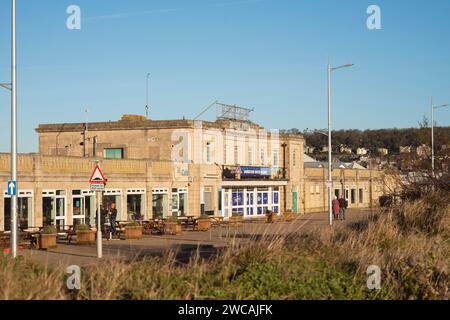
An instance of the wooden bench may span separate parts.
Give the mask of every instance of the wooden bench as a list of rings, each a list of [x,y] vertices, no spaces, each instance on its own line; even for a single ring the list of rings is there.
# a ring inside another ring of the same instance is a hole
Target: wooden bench
[[[76,230],[75,232],[74,226],[65,226],[61,229],[63,230],[57,230],[58,239],[61,240],[67,240],[69,244],[71,244],[73,236],[76,235]]]

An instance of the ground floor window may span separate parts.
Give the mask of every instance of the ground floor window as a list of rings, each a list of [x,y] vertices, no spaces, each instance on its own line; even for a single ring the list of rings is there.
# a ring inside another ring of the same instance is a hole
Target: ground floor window
[[[33,219],[33,191],[20,191],[18,197],[18,205],[17,210],[19,227],[22,229],[27,229],[34,226]],[[4,198],[4,231],[11,231],[11,199],[5,191]]]
[[[226,218],[234,214],[240,214],[244,216],[252,217],[263,216],[269,209],[276,213],[280,213],[280,199],[281,195],[278,187],[263,188],[222,189],[222,202],[223,214]]]
[[[85,223],[91,226],[95,226],[96,222],[96,196],[94,191],[87,190],[83,190],[81,193],[84,199],[84,205]]]
[[[341,190],[340,189],[335,189],[334,191],[334,195],[337,197],[339,198],[337,199],[341,198]]]
[[[272,197],[272,211],[277,214],[280,213],[280,192],[278,188],[276,188],[273,190]],[[296,191],[294,194],[295,198],[297,195]]]
[[[122,219],[122,190],[118,189],[107,189],[104,193],[102,201],[103,207],[107,212],[109,212],[114,208],[114,206],[117,211],[117,215],[116,220],[119,221]]]
[[[73,215],[73,225],[85,224],[86,217],[85,214],[85,200],[81,190],[73,190],[72,193]]]
[[[360,188],[359,191],[359,203],[362,203],[360,204],[364,203],[364,188]]]
[[[247,208],[247,215],[249,216],[253,216],[255,215],[254,204],[255,206],[255,201],[254,192],[248,192],[247,195],[247,204],[246,202]]]
[[[346,187],[345,190],[345,198],[346,200],[350,199],[350,191],[348,187]]]
[[[356,203],[356,189],[352,188],[351,191],[351,203],[354,204]]]
[[[233,190],[232,193],[232,214],[244,214],[244,190]]]
[[[185,188],[173,188],[172,191],[172,215],[175,216],[180,216],[182,217],[187,215],[188,213],[188,190]]]
[[[267,210],[269,210],[269,190],[264,188],[264,189],[259,188],[258,190],[257,188],[257,206],[256,204],[257,213],[258,215],[262,215],[266,213]]]
[[[66,190],[52,190],[48,191],[43,191],[42,195],[43,211],[43,226],[56,226],[59,230],[63,230],[68,227],[67,214],[67,194]]]
[[[146,196],[146,190],[142,189],[127,189],[127,215],[128,221],[143,221],[146,217],[146,200],[145,202]]]
[[[205,187],[204,190],[204,213],[208,215],[214,215],[213,196],[213,187]]]
[[[167,218],[168,216],[168,200],[169,198],[168,189],[153,189],[152,196],[152,203],[153,217],[154,219],[158,219]]]

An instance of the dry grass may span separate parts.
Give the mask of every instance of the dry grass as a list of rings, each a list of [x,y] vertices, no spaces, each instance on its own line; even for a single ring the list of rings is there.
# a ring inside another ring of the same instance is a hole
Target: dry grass
[[[450,299],[449,282],[450,245],[449,241],[450,229],[450,202],[448,193],[436,193],[411,203],[405,203],[386,211],[381,210],[369,221],[351,226],[349,230],[345,228],[312,233],[302,239],[307,243],[309,248],[317,248],[317,252],[325,259],[334,263],[350,266],[356,275],[364,273],[369,265],[379,265],[383,272],[384,287],[389,290],[383,294],[387,297],[393,297],[401,299]]]
[[[105,263],[83,270],[81,291],[69,293],[65,288],[65,277],[63,268],[48,270],[23,260],[15,261],[0,256],[0,299],[98,299],[102,300],[129,299],[302,299],[449,299],[450,215],[448,193],[430,195],[419,201],[404,204],[386,211],[380,210],[369,220],[348,227],[340,226],[333,229],[323,229],[306,233],[294,232],[285,236],[273,236],[273,230],[243,242],[231,238],[229,247],[210,260],[201,259],[199,254],[194,254],[189,263],[180,265],[176,260],[176,253],[171,253],[162,258],[150,258],[143,261],[119,261],[112,263]],[[366,270],[369,265],[379,265],[383,272],[382,291],[369,291],[366,287]]]

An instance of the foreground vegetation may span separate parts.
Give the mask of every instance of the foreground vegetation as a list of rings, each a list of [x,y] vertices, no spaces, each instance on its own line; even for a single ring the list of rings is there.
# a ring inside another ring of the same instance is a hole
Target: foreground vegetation
[[[414,202],[403,204],[387,210],[380,210],[367,221],[347,227],[342,226],[332,230],[326,229],[274,238],[269,236],[231,244],[228,249],[207,261],[194,254],[189,264],[177,264],[174,253],[162,258],[150,258],[143,261],[106,263],[83,270],[81,290],[76,292],[68,292],[65,286],[66,275],[63,268],[46,269],[22,258],[15,262],[6,257],[0,257],[0,299],[314,299],[449,299],[450,219],[449,194],[444,192],[430,195]],[[367,276],[366,271],[369,265],[379,265],[383,273],[381,290],[369,291],[366,286]]]

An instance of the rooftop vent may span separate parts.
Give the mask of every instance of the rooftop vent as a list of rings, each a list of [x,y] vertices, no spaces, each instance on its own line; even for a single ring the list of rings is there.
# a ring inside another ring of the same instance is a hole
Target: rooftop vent
[[[133,122],[142,121],[146,121],[148,120],[147,117],[140,115],[133,115],[127,114],[122,116],[121,121]]]

